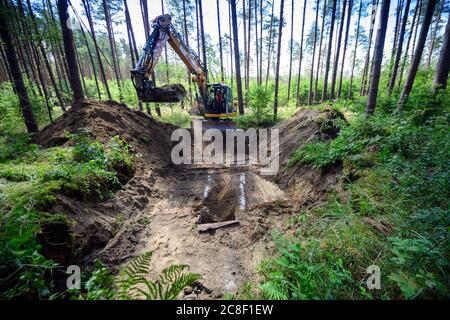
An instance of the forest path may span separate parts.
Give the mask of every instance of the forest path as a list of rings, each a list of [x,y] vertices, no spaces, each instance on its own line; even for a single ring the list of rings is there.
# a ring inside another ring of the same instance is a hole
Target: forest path
[[[186,264],[190,266],[191,271],[201,275],[203,284],[214,292],[210,297],[217,297],[226,292],[233,292],[246,282],[255,279],[255,267],[264,254],[264,243],[260,240],[266,234],[267,230],[281,221],[280,210],[263,210],[261,205],[269,203],[286,203],[287,199],[283,191],[274,184],[260,177],[255,170],[249,167],[190,166],[169,189],[174,191],[167,198],[162,200],[143,215],[149,217],[149,222],[142,234],[140,252],[153,251],[152,261],[153,271],[157,272],[173,264]],[[232,220],[239,219],[239,224],[202,233],[197,231],[197,224]]]

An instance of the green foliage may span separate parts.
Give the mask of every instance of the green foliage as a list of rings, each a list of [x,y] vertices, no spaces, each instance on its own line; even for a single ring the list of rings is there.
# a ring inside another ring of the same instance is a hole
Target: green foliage
[[[301,212],[289,222],[293,235],[283,237],[284,245],[277,245],[276,257],[262,264],[261,273],[264,279],[260,286],[263,297],[302,299],[321,298],[445,298],[449,296],[450,246],[448,239],[448,196],[450,192],[450,176],[448,168],[449,150],[449,106],[448,91],[432,97],[428,88],[419,78],[417,88],[411,95],[402,114],[392,113],[395,109],[396,100],[382,96],[375,115],[368,118],[357,113],[350,118],[348,125],[340,124],[341,130],[337,138],[329,142],[313,142],[294,152],[289,162],[290,166],[309,164],[318,168],[343,163],[344,190],[335,195],[330,194],[327,202],[313,209]],[[381,290],[368,291],[365,287],[365,268],[376,263],[381,269],[382,275]],[[353,104],[339,103],[335,106],[343,110],[362,111],[365,103],[364,99],[356,99]]]
[[[107,197],[121,186],[118,176],[120,174],[130,177],[135,156],[131,154],[128,145],[118,137],[113,138],[105,145],[90,138],[89,130],[85,129],[69,136],[73,142],[73,147],[57,147],[46,149],[40,149],[35,145],[28,145],[19,139],[17,143],[1,147],[8,151],[0,163],[0,257],[3,267],[0,271],[0,296],[6,298],[33,297],[44,298],[52,298],[55,292],[50,272],[57,267],[56,263],[44,257],[42,253],[42,245],[37,241],[37,236],[45,224],[57,222],[67,224],[65,219],[60,220],[60,215],[47,213],[52,207],[58,193],[62,193],[84,200],[101,200]]]
[[[143,298],[149,300],[171,300],[176,299],[184,287],[188,286],[200,279],[200,275],[186,272],[190,268],[186,265],[173,265],[164,269],[158,277],[157,282],[147,279],[150,270],[152,253],[148,252],[137,257],[133,260],[122,270],[118,286],[119,286],[118,295],[121,299],[128,299]]]

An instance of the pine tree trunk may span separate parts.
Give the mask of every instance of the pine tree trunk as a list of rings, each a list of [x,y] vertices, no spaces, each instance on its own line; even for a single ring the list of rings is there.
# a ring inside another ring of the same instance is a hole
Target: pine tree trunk
[[[319,10],[320,0],[317,0],[316,7],[315,21],[314,34],[313,43],[312,60],[310,74],[309,88],[308,99],[308,105],[312,105],[313,93],[313,87],[314,71],[315,57],[316,47],[318,27],[318,18]]]
[[[307,1],[305,0],[303,4],[302,23],[302,28],[300,41],[299,56],[299,64],[297,78],[297,83],[296,102],[296,106],[299,107],[300,105],[300,93],[301,71],[303,55],[304,30],[305,24],[306,7]]]
[[[238,28],[237,17],[236,0],[230,0],[230,3],[232,15],[233,39],[234,45],[235,61],[236,81],[238,98],[238,102],[239,114],[242,115],[244,114],[242,87],[241,75],[240,62],[239,43],[238,36]]]
[[[344,66],[346,61],[345,60],[348,42],[349,29],[351,20],[352,10],[353,0],[349,0],[348,5],[348,9],[346,26],[346,30],[344,40],[343,52],[342,57],[342,62],[340,71],[340,75],[338,88],[337,97],[339,99],[341,95],[343,79],[343,74]]]
[[[186,4],[186,0],[183,0],[183,21],[185,42],[188,47],[189,47],[189,36],[187,22]],[[189,90],[189,98],[191,106],[193,104],[192,97],[192,88],[191,75],[189,69],[187,69],[187,75]]]
[[[323,9],[322,22],[320,34],[319,50],[317,66],[316,71],[315,81],[314,90],[313,101],[314,105],[316,103],[318,86],[319,79],[319,75],[321,64],[322,49],[323,37],[323,31],[325,27],[326,12],[327,6],[327,0],[324,0]]]
[[[221,82],[224,82],[224,75],[223,56],[222,37],[221,32],[220,15],[219,0],[216,0],[217,12],[218,31],[219,41],[219,55],[220,59],[221,77]]]
[[[233,59],[233,38],[232,33],[233,35],[232,20],[231,4],[229,3],[228,7],[229,11],[229,39],[230,59],[230,70],[231,82],[231,86],[233,89],[234,79],[234,71],[233,64],[234,66]]]
[[[267,90],[267,88],[269,75],[270,73],[270,66],[272,50],[272,40],[273,30],[274,10],[274,2],[272,2],[272,7],[270,24],[269,29],[269,42],[268,46],[267,63],[266,77],[265,82],[265,86]]]
[[[294,0],[292,0],[291,5],[291,21],[290,40],[290,58],[289,67],[288,86],[288,92],[287,99],[288,105],[290,100],[291,84],[292,71],[293,53],[293,41],[294,21],[294,9],[295,3],[294,5]]]
[[[169,74],[169,69],[168,56],[167,49],[167,45],[166,43],[164,49],[165,55],[166,73],[166,78],[168,84],[170,79]],[[165,14],[164,5],[164,0],[161,0],[162,15],[163,14]],[[170,103],[171,107],[173,106]],[[201,0],[199,0],[200,2],[201,4]]]
[[[418,2],[415,7],[414,13],[408,38],[404,54],[402,60],[402,62],[399,74],[399,78],[397,86],[398,90],[399,89],[401,85],[404,71],[408,57],[409,50],[414,30],[416,21],[416,19],[418,12],[418,8],[420,4],[420,2]]]
[[[370,30],[369,28],[368,48],[367,53],[365,59],[363,71],[360,91],[360,95],[362,96],[366,94],[366,87],[368,83],[368,78],[370,59],[372,43],[373,36],[376,17],[376,16],[378,9],[379,0],[373,0],[372,2],[371,19]]]
[[[90,29],[90,34],[92,38],[95,47],[100,76],[101,80],[103,83],[105,87],[107,94],[109,100],[112,100],[112,98],[107,81],[107,80],[103,63],[100,51],[96,37],[91,12],[91,8],[88,0],[83,0],[82,1],[88,21]]]
[[[436,93],[440,90],[445,90],[449,74],[450,66],[450,15],[449,15],[444,34],[442,45],[440,51],[439,57],[437,62],[433,80],[433,85],[434,93]]]
[[[121,78],[119,66],[117,57],[116,46],[114,37],[114,33],[110,14],[109,7],[106,0],[102,0],[102,4],[105,18],[108,36],[109,43],[111,51],[112,61],[113,65],[113,69],[116,79],[119,91],[120,100],[123,100],[123,97],[121,83]]]
[[[394,38],[393,43],[390,60],[389,67],[389,73],[387,74],[391,75],[394,61],[396,55],[397,47],[397,41],[398,41],[401,19],[400,19],[402,11],[403,0],[397,0],[396,19],[395,27],[394,32]]]
[[[59,104],[62,110],[65,111],[65,107],[60,93],[51,67],[44,47],[42,41],[39,41],[38,44],[44,63],[52,85],[55,91],[56,96]],[[30,0],[27,0],[27,5],[30,16],[32,20],[34,31],[37,36],[39,33],[36,23],[36,21],[31,5]],[[51,120],[51,113],[49,110],[49,116]]]
[[[251,24],[252,16],[252,0],[248,0],[248,16],[247,33],[248,31],[247,40],[247,55],[246,64],[245,71],[246,69],[245,86],[245,105],[248,106],[249,102],[249,96],[250,74],[250,70],[251,40],[251,36],[252,22]]]
[[[427,62],[426,67],[428,70],[431,66],[431,63],[433,52],[434,49],[436,36],[440,21],[442,11],[441,8],[438,8],[438,17],[437,15],[435,26],[433,30],[432,35],[430,42],[430,46],[429,49]]]
[[[202,0],[198,0],[199,2],[199,11],[200,19],[201,37],[202,43],[203,63],[206,70],[208,70],[206,46],[205,37],[204,27],[203,16],[203,11]],[[208,83],[208,73],[210,72],[207,72],[206,76],[206,80]]]
[[[339,62],[340,52],[341,42],[343,30],[347,4],[347,0],[344,0],[342,8],[342,12],[341,19],[337,41],[336,52],[333,68],[331,83],[331,99],[335,99],[335,89],[336,85],[337,73]]]
[[[258,1],[256,0],[254,0],[254,12],[255,32],[255,41],[256,61],[256,68],[257,78],[257,82],[259,85],[259,80],[260,76],[259,71],[259,44],[258,25],[258,14],[257,5]]]
[[[24,83],[14,47],[8,20],[9,6],[6,0],[0,0],[0,36],[5,46],[5,53],[7,62],[11,72],[16,92],[18,96],[27,131],[31,133],[39,131],[38,126],[32,110],[32,107],[28,97],[27,90]]]
[[[260,0],[260,50],[259,48],[260,53],[259,58],[260,58],[259,67],[260,70],[259,71],[260,76],[259,83],[257,84],[261,85],[262,84],[263,70],[262,63],[263,65],[263,0]]]
[[[419,37],[412,61],[410,67],[407,78],[398,103],[397,106],[398,110],[401,110],[409,95],[413,86],[414,81],[422,56],[427,36],[432,19],[434,10],[436,4],[436,0],[429,0],[420,32]]]
[[[359,7],[358,17],[357,22],[356,34],[355,41],[355,45],[353,54],[352,63],[351,73],[349,87],[348,95],[348,99],[352,99],[353,97],[353,82],[356,57],[357,52],[359,37],[362,8],[362,0],[360,0]]]
[[[332,9],[331,16],[330,29],[328,45],[326,61],[325,66],[325,71],[323,83],[322,98],[321,100],[322,102],[328,99],[328,94],[327,90],[328,86],[328,78],[330,66],[331,57],[332,49],[333,36],[334,32],[334,27],[336,15],[336,0],[332,0]]]
[[[395,58],[393,64],[390,80],[388,86],[388,95],[391,95],[396,81],[398,70],[402,53],[404,39],[406,27],[407,20],[410,6],[410,0],[406,0],[405,10],[399,35],[398,44],[398,46],[395,51]]]
[[[79,71],[78,65],[76,61],[76,57],[75,52],[73,35],[72,30],[67,26],[70,24],[70,20],[68,10],[68,4],[67,0],[58,0],[58,10],[63,37],[64,49],[68,65],[70,71],[69,76],[69,80],[75,101],[82,100],[84,97]]]
[[[277,54],[277,58],[275,76],[275,80],[274,107],[274,113],[273,117],[275,122],[277,119],[277,115],[279,100],[278,102],[279,90],[279,74],[280,68],[281,50],[282,32],[283,24],[284,4],[284,0],[281,0],[280,7],[279,26],[278,33]]]
[[[374,50],[373,65],[372,77],[369,90],[367,103],[365,111],[367,115],[371,115],[374,113],[376,105],[378,90],[379,81],[381,73],[381,68],[383,56],[383,51],[385,43],[386,34],[389,15],[390,0],[382,0],[379,25],[375,42]]]

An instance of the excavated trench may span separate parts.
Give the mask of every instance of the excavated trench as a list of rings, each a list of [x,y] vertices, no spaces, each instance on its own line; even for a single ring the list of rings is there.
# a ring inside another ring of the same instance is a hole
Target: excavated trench
[[[184,299],[208,299],[220,297],[223,293],[236,291],[245,282],[258,280],[254,268],[270,251],[271,241],[264,241],[272,228],[282,228],[287,218],[302,208],[316,203],[321,200],[326,189],[336,185],[340,169],[323,171],[314,170],[305,166],[285,169],[290,154],[303,144],[314,139],[327,140],[331,135],[322,130],[323,123],[333,117],[332,113],[315,110],[303,110],[291,119],[280,125],[280,172],[273,177],[262,177],[258,165],[239,165],[235,163],[172,165],[170,157],[171,148],[170,135],[177,127],[161,124],[142,113],[133,111],[122,105],[112,102],[86,101],[68,112],[39,134],[35,141],[45,147],[66,144],[65,131],[75,132],[78,128],[87,127],[91,129],[93,137],[105,143],[113,136],[119,135],[129,143],[133,151],[141,155],[133,176],[111,199],[97,203],[88,203],[66,197],[58,197],[58,202],[52,210],[58,213],[64,212],[75,221],[70,232],[77,235],[75,246],[82,257],[73,256],[70,261],[82,261],[87,264],[98,258],[116,271],[132,257],[144,252],[152,251],[152,274],[174,264],[185,264],[190,266],[191,271],[201,275],[203,285],[211,290],[202,290],[200,294],[187,294]],[[246,146],[244,157],[248,158]]]

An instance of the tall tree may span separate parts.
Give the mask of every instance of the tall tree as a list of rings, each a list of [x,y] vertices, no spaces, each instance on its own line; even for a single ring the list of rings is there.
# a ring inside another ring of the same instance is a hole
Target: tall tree
[[[185,41],[187,46],[189,47],[189,36],[187,18],[187,11],[186,0],[182,0],[183,2],[183,24]],[[189,69],[187,69],[187,76],[189,88],[189,97],[191,105],[192,105],[192,88],[191,75]]]
[[[353,0],[348,0],[348,9],[345,35],[344,38],[344,42],[342,58],[342,62],[340,72],[339,82],[337,94],[337,98],[340,98],[341,93],[342,89],[343,75],[344,66],[346,63],[345,59],[347,50],[348,40],[349,31],[351,19],[352,11]]]
[[[32,108],[22,76],[13,42],[9,25],[10,12],[7,0],[0,0],[0,35],[5,47],[5,54],[14,84],[15,89],[18,96],[21,109],[27,130],[31,133],[36,132],[39,130]]]
[[[368,77],[370,66],[370,61],[372,42],[376,17],[378,9],[379,0],[373,0],[372,2],[371,19],[369,32],[368,45],[367,53],[365,59],[363,70],[361,85],[360,90],[360,95],[365,95],[366,93],[366,87],[368,83]]]
[[[427,69],[429,69],[431,65],[431,62],[435,45],[435,43],[437,32],[439,28],[440,18],[441,18],[442,8],[439,8],[439,5],[436,6],[438,12],[435,24],[435,26],[433,29],[432,35],[430,40],[430,44],[429,48],[427,61],[426,65]]]
[[[396,80],[401,57],[402,53],[403,45],[405,34],[406,26],[409,12],[410,4],[411,0],[406,0],[404,15],[402,21],[401,27],[399,35],[398,46],[395,51],[395,58],[393,64],[392,71],[388,86],[388,94],[390,95],[395,85]]]
[[[317,39],[318,25],[318,18],[319,14],[320,0],[317,0],[316,7],[315,21],[314,25],[314,29],[313,34],[314,32],[313,41],[313,47],[311,63],[310,77],[309,86],[308,101],[308,105],[311,105],[313,97],[313,89],[314,69],[315,60],[316,46]]]
[[[291,5],[291,20],[290,39],[290,58],[289,67],[288,86],[288,90],[287,101],[289,104],[290,99],[291,85],[292,69],[293,55],[293,42],[294,20],[294,11],[295,7],[294,0],[292,0]]]
[[[106,0],[102,0],[103,11],[105,16],[106,26],[111,53],[113,68],[119,90],[120,100],[124,99],[123,98],[122,87],[121,82],[122,82],[120,70],[118,62],[117,52],[115,38],[112,23],[111,17],[110,8]]]
[[[322,100],[322,102],[328,98],[327,88],[328,86],[328,79],[330,64],[332,49],[333,36],[334,32],[334,28],[336,13],[336,0],[332,0],[332,7],[331,16],[330,29],[328,45],[326,61],[325,66],[325,71],[323,83]]]
[[[303,51],[303,43],[305,22],[306,10],[306,6],[307,2],[308,1],[304,0],[303,6],[302,21],[302,28],[300,41],[299,56],[299,64],[297,78],[297,83],[296,102],[296,106],[299,107],[300,103],[300,92],[301,72],[302,65]]]
[[[414,53],[406,80],[405,84],[402,91],[397,107],[400,111],[401,110],[409,95],[413,86],[414,81],[420,62],[428,33],[429,29],[432,19],[435,6],[437,1],[435,0],[429,0],[426,9],[424,19],[422,25],[417,43],[417,46]]]
[[[84,95],[80,78],[79,70],[76,58],[73,36],[72,30],[70,27],[70,19],[68,9],[68,4],[67,0],[57,0],[58,12],[62,31],[64,47],[65,57],[66,55],[69,71],[69,80],[75,101],[84,99]]]
[[[107,93],[108,99],[112,100],[112,97],[109,88],[102,59],[100,49],[97,40],[92,16],[92,12],[90,3],[86,0],[82,0],[83,5],[88,22],[90,30],[90,35],[92,38],[96,52],[98,66],[101,80],[102,81]]]
[[[55,94],[60,105],[63,111],[64,110],[65,112],[65,108],[64,103],[62,99],[61,94],[58,88],[53,72],[48,59],[46,51],[41,40],[40,41],[41,37],[39,37],[38,44],[43,60],[52,85],[54,90],[55,90]],[[39,33],[35,16],[32,9],[30,0],[27,0],[27,4],[29,13],[32,20],[34,31],[36,35],[39,35]],[[21,6],[21,0],[17,3]],[[51,114],[49,111],[49,115],[51,119]]]
[[[220,10],[219,4],[219,0],[216,0],[217,14],[218,31],[219,41],[219,48],[220,62],[221,78],[221,82],[224,82],[224,75],[223,56],[222,38],[221,29]]]
[[[203,11],[202,0],[198,0],[199,6],[200,23],[201,33],[202,46],[203,62],[206,70],[208,70],[207,63],[206,44],[205,39],[205,35],[203,17]],[[207,82],[208,80],[208,72],[206,76],[207,78]]]
[[[236,0],[230,0],[232,15],[233,39],[234,45],[235,61],[236,81],[238,98],[238,102],[239,114],[243,115],[244,113],[243,99],[242,90],[242,82],[241,77],[240,58],[239,45],[238,32],[237,13],[236,4]]]
[[[265,86],[267,90],[267,88],[269,75],[270,73],[270,66],[272,50],[272,36],[273,32],[274,14],[274,6],[275,8],[274,1],[273,1],[271,5],[272,9],[271,10],[271,16],[269,30],[269,41],[268,45],[267,64],[266,77],[265,82]]]
[[[322,22],[320,30],[320,34],[319,49],[317,66],[316,71],[314,88],[313,103],[316,103],[318,86],[319,78],[319,73],[321,65],[322,47],[325,24],[327,9],[327,0],[324,0],[323,6],[322,21]]]
[[[331,83],[331,99],[335,99],[335,89],[336,85],[337,73],[339,62],[341,43],[342,36],[346,11],[347,4],[347,0],[343,1],[342,9],[342,13],[340,19],[340,24],[338,36],[337,40],[336,53],[334,61],[332,76]]]
[[[373,115],[376,105],[378,90],[379,81],[381,73],[381,67],[383,56],[383,50],[385,43],[386,33],[389,14],[390,0],[382,0],[380,15],[379,25],[375,42],[373,61],[372,80],[371,78],[370,85],[367,103],[365,110],[367,115]]]
[[[273,117],[275,122],[277,119],[277,115],[279,100],[278,102],[279,92],[279,74],[280,68],[281,50],[282,32],[283,24],[284,4],[284,0],[281,0],[280,7],[280,17],[278,33],[277,54],[277,58],[275,76],[275,86],[274,91],[275,89],[274,98],[274,111],[273,109],[274,114]]]
[[[449,15],[444,34],[442,45],[440,50],[439,57],[437,62],[433,80],[433,87],[435,94],[440,88],[445,90],[449,74],[450,66],[450,15]]]
[[[169,73],[168,53],[167,50],[167,42],[164,47],[165,62],[166,66],[166,80],[168,84],[170,78]],[[161,6],[162,14],[165,14],[164,4],[164,0],[161,0]]]
[[[400,88],[402,81],[403,75],[407,60],[408,60],[408,54],[413,34],[415,27],[416,22],[416,18],[418,15],[418,9],[420,5],[420,0],[416,2],[416,4],[411,24],[410,31],[408,37],[404,54],[401,65],[397,87]]]
[[[355,65],[358,46],[358,44],[360,33],[360,26],[362,10],[363,2],[364,1],[360,0],[359,6],[359,10],[358,14],[356,31],[355,40],[355,44],[353,54],[351,72],[348,95],[347,97],[348,99],[352,99],[353,95],[353,82]]]

